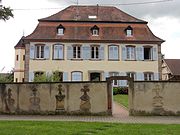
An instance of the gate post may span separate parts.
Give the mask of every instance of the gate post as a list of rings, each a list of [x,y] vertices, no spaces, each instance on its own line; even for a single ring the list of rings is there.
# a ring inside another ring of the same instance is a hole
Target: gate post
[[[108,104],[108,112],[111,116],[112,114],[112,80],[109,78],[106,79],[107,85],[107,90]]]

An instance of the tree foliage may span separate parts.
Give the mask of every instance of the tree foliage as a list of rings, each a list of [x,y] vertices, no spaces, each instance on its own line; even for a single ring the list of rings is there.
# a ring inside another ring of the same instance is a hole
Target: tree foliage
[[[13,17],[13,13],[12,12],[13,10],[9,7],[5,7],[1,5],[0,6],[0,20],[4,20],[5,21],[9,19],[11,18],[9,17]]]
[[[13,82],[13,77],[14,79],[13,73],[11,73],[6,75],[0,74],[0,83],[6,83]]]
[[[55,71],[55,73],[54,71],[52,75],[46,75],[45,73],[41,75],[37,75],[35,76],[33,81],[36,82],[61,82],[62,80],[61,79],[62,77],[59,73],[59,71]]]

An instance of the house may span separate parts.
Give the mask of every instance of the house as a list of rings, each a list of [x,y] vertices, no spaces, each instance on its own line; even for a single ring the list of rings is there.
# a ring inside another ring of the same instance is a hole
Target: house
[[[157,80],[161,79],[161,45],[164,41],[153,34],[147,25],[147,22],[136,18],[126,13],[115,7],[107,6],[100,6],[70,6],[63,10],[46,18],[38,19],[39,23],[35,29],[30,35],[23,37],[15,47],[15,53],[16,57],[15,64],[15,71],[14,82],[20,82],[24,81],[28,82],[32,82],[36,76],[44,74],[49,75],[56,71],[58,71],[62,81],[104,81],[106,77],[119,75],[132,77],[136,80]],[[116,81],[113,85],[127,85],[122,81],[120,82]]]
[[[162,80],[180,80],[180,59],[163,59],[162,64]]]

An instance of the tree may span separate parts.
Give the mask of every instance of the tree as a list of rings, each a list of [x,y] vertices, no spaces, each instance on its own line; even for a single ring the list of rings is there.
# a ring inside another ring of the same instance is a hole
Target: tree
[[[56,72],[52,72],[54,73],[52,74],[47,75],[44,73],[40,75],[35,75],[33,82],[62,82],[62,76],[61,72],[57,71],[54,71]]]
[[[5,74],[0,74],[0,83],[6,83],[13,82],[14,74],[13,72]]]
[[[13,17],[13,13],[12,12],[13,10],[9,8],[11,7],[7,7],[3,6],[0,4],[0,20],[4,20],[5,21],[9,19],[11,17]],[[0,1],[1,4],[1,0]]]

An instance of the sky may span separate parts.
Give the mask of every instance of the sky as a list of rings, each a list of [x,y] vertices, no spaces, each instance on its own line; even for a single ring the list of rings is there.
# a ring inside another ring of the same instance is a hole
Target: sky
[[[49,16],[69,6],[77,3],[77,0],[32,0],[28,1],[24,0],[2,0],[2,4],[7,7],[10,7],[15,10],[13,11],[14,17],[6,21],[0,20],[0,72],[8,72],[12,70],[14,66],[14,58],[15,52],[14,47],[22,36],[26,36],[32,33],[38,23],[38,19],[44,18]],[[79,0],[79,5],[97,5],[95,4],[103,5],[114,6],[135,17],[147,21],[150,28],[155,35],[165,40],[166,42],[162,44],[162,52],[165,56],[165,58],[172,59],[180,59],[180,53],[179,55],[180,45],[180,10],[179,6],[180,4],[180,0],[168,0],[164,2],[144,4],[123,5],[121,4],[134,3],[140,3],[147,2],[162,1],[160,0]],[[56,8],[54,9],[48,9],[50,8]]]

